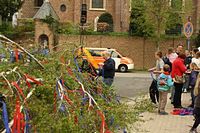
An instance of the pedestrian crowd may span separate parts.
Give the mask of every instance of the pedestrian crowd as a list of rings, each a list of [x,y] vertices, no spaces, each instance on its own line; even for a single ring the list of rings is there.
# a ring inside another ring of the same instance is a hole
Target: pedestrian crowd
[[[195,121],[190,131],[190,133],[197,133],[197,128],[200,123],[200,72],[199,74],[200,68],[200,52],[198,48],[194,48],[192,51],[186,50],[184,51],[183,47],[182,45],[178,45],[176,49],[170,48],[169,48],[165,54],[163,52],[159,51],[158,50],[155,54],[156,62],[156,66],[153,68],[149,69],[153,78],[153,82],[151,84],[149,92],[150,92],[150,97],[153,103],[158,104],[158,114],[162,115],[166,115],[169,114],[165,111],[165,107],[167,103],[168,95],[169,91],[171,94],[170,99],[172,104],[174,108],[174,110],[183,109],[181,100],[182,101],[181,97],[183,92],[190,92],[191,94],[191,104],[186,108],[190,108],[193,109],[193,114],[195,118]]]

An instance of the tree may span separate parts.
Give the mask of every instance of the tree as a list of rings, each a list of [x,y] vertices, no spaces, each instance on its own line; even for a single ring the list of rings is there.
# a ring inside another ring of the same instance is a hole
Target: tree
[[[154,33],[153,27],[152,24],[149,23],[146,15],[146,9],[145,11],[144,1],[142,0],[133,0],[132,3],[132,7],[130,19],[130,30],[129,28],[130,35],[134,35],[144,37],[148,37],[153,35]]]
[[[23,2],[20,0],[0,0],[0,15],[2,16],[2,20],[11,20],[13,14],[19,10],[20,9]]]
[[[165,26],[166,26],[165,24],[167,19],[169,15],[169,8],[170,10],[169,0],[146,0],[145,3],[148,15],[149,18],[152,23],[153,24],[156,31],[156,41],[157,47],[159,50],[159,45],[162,32],[165,30]]]

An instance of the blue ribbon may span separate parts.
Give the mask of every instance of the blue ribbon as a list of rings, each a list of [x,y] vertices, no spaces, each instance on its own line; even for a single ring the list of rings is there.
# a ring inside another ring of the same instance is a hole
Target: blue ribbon
[[[25,128],[25,132],[27,133],[31,132],[30,131],[31,124],[30,126],[29,121],[30,119],[29,114],[27,110],[23,110],[25,111],[25,122],[26,120]]]
[[[6,133],[10,133],[10,130],[8,120],[8,115],[6,106],[5,102],[1,101],[0,100],[0,104],[1,102],[3,106],[2,107],[3,112],[2,117],[3,121],[6,131]]]

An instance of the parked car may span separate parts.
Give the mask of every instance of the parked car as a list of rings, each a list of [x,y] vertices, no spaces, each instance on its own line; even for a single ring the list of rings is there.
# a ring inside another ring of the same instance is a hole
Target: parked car
[[[134,69],[134,65],[133,60],[129,58],[124,56],[117,51],[116,49],[106,48],[90,48],[86,47],[85,49],[87,49],[89,51],[91,55],[98,64],[103,63],[105,61],[102,56],[102,52],[106,51],[110,52],[112,60],[113,59],[114,59],[116,66],[115,64],[115,69],[121,72],[125,72],[129,70]],[[98,69],[97,67],[96,69]]]

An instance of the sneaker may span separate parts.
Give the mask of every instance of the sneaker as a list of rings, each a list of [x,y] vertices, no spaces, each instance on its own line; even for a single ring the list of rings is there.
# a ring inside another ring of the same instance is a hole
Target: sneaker
[[[163,115],[168,115],[168,113],[166,112],[161,112],[158,114]]]
[[[189,133],[198,133],[197,130],[198,129],[191,129]]]

